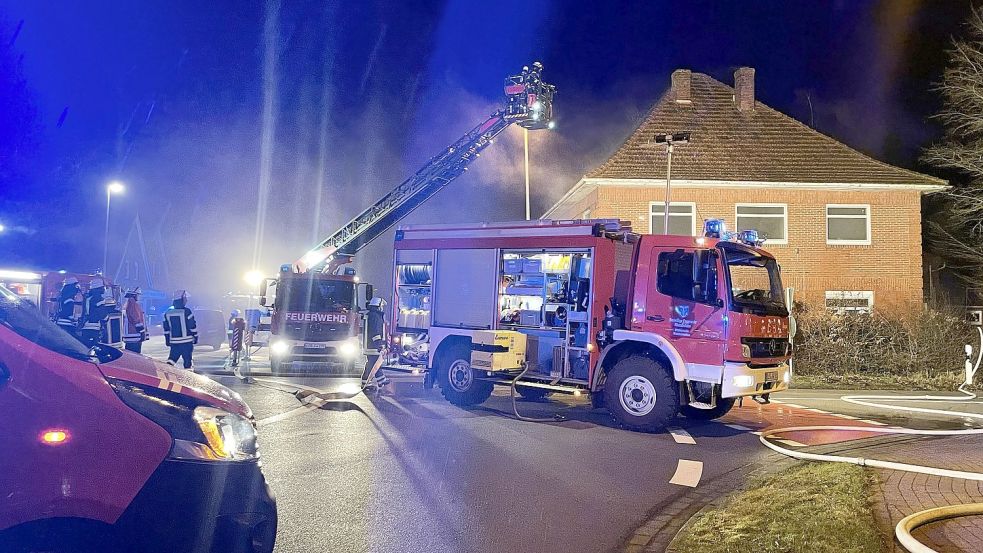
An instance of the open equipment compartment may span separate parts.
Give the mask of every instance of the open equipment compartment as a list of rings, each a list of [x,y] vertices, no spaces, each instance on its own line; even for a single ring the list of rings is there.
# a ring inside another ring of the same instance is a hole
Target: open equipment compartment
[[[527,358],[530,376],[546,377],[553,381],[566,380],[587,381],[589,370],[590,315],[591,307],[592,249],[558,249],[500,249],[499,280],[499,328],[518,331],[528,336]]]

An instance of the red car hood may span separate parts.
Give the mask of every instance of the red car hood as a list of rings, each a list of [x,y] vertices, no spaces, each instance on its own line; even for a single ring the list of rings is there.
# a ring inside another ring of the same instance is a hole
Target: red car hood
[[[104,376],[128,381],[143,385],[147,385],[187,395],[208,403],[223,410],[251,418],[251,411],[239,394],[211,379],[184,369],[180,369],[157,360],[123,350],[123,355],[114,361],[100,364],[99,367]]]

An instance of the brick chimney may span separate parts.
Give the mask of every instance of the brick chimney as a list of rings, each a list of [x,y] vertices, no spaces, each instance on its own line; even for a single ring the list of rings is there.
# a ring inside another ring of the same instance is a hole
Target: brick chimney
[[[685,104],[689,104],[692,102],[691,93],[691,71],[688,69],[677,69],[672,73],[671,80],[671,89],[676,103]]]
[[[734,98],[735,104],[738,110],[745,113],[753,112],[755,103],[754,80],[755,69],[750,67],[740,67],[734,73],[734,84],[735,94]]]

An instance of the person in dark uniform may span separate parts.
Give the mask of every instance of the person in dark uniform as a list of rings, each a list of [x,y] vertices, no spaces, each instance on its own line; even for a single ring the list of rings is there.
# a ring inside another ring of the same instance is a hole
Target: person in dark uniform
[[[78,332],[79,320],[75,313],[76,309],[81,303],[81,291],[78,279],[74,277],[67,277],[59,293],[56,317],[56,324],[75,338],[79,338]]]
[[[104,279],[97,277],[90,280],[89,289],[84,298],[83,311],[83,323],[80,335],[83,344],[91,348],[101,340],[105,319],[117,309],[116,300],[107,292]]]
[[[366,364],[362,374],[362,383],[365,388],[375,388],[381,391],[391,392],[390,387],[391,383],[381,368],[376,369],[373,379],[373,370],[377,363],[384,361],[388,348],[385,318],[385,300],[380,297],[374,297],[369,302],[366,314],[366,327],[365,342]]]
[[[183,359],[183,365],[185,369],[193,369],[193,349],[198,340],[196,324],[192,310],[187,307],[187,294],[185,290],[178,290],[174,292],[172,306],[165,312],[162,323],[166,345],[170,347],[170,351],[167,361],[171,366],[175,365],[179,359]]]

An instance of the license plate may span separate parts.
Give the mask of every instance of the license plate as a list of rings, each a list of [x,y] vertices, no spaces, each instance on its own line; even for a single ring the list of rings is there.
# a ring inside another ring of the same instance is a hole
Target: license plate
[[[324,349],[327,347],[326,343],[317,342],[313,343],[309,342],[305,342],[304,346],[306,350],[307,349]]]
[[[776,381],[778,381],[779,377],[778,376],[779,373],[776,371],[770,371],[765,373],[765,381],[771,382]]]

